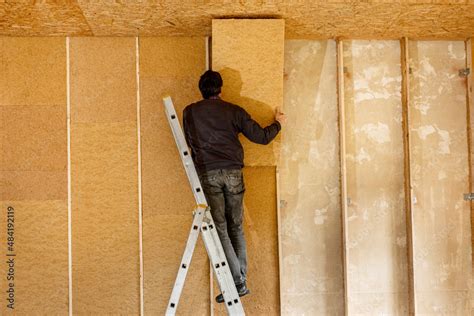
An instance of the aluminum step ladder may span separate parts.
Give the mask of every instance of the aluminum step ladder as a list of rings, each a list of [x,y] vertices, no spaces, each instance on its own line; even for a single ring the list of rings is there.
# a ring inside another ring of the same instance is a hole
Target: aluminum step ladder
[[[222,245],[219,238],[204,194],[182,130],[170,96],[163,98],[166,115],[172,131],[182,161],[197,204],[193,216],[193,220],[188,238],[181,262],[169,302],[167,308],[166,315],[175,315],[178,305],[197,240],[200,231],[220,289],[223,295],[226,308],[229,315],[245,315],[230,269],[228,265]]]

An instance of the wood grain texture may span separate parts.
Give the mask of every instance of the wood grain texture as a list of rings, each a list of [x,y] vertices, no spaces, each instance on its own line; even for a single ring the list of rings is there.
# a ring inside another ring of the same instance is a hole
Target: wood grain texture
[[[186,105],[201,99],[198,87],[199,77],[205,69],[205,38],[140,38],[140,75],[142,164],[143,202],[144,273],[145,313],[156,314],[164,314],[179,266],[191,225],[195,202],[167,120],[165,115],[162,97],[169,94],[172,98],[178,115],[182,120],[182,111]],[[196,248],[178,308],[178,315],[209,315],[209,264],[204,246],[200,240]]]
[[[80,36],[93,35],[81,9],[76,1],[63,1],[49,0],[37,2],[20,1],[0,0],[0,16],[5,17],[0,24],[1,34],[12,36],[73,36],[82,35]]]
[[[279,173],[279,191],[280,197],[282,264],[280,277],[282,285],[282,315],[299,315],[307,313],[313,315],[340,315],[344,314],[341,220],[339,146],[336,70],[336,41],[296,40],[286,40],[285,47],[284,111],[289,118],[282,132],[281,156],[278,167]]]
[[[212,69],[221,73],[223,81],[222,98],[227,101],[241,106],[263,127],[274,122],[274,111],[276,107],[281,107],[283,99],[283,74],[284,20],[265,20],[231,19],[229,20],[214,20],[212,38]],[[279,143],[280,135],[268,146],[252,143],[241,135],[240,139],[244,148],[244,162],[246,166],[256,166],[275,165],[278,158]]]
[[[402,83],[401,90],[402,112],[403,141],[404,149],[404,177],[406,221],[407,247],[408,295],[409,305],[409,315],[415,315],[415,295],[414,291],[415,285],[414,279],[413,244],[413,208],[411,170],[411,148],[410,137],[411,137],[409,129],[410,123],[409,119],[410,114],[409,73],[409,66],[408,61],[409,55],[407,38],[403,38],[400,42],[401,54],[401,65]]]
[[[7,267],[6,260],[13,257],[6,257],[7,247],[2,247],[1,254],[3,259],[0,268],[0,272],[4,277],[1,283],[1,287],[4,303],[0,305],[0,314],[5,315],[9,314],[24,315],[67,315],[68,307],[68,254],[67,231],[67,200],[38,200],[18,201],[1,199],[0,204],[2,211],[0,223],[6,241],[6,231],[2,228],[7,227],[7,207],[14,207],[15,224],[14,233],[15,241],[14,245],[15,277],[14,281],[15,299],[14,312],[6,307],[7,287]]]
[[[468,83],[468,102],[470,118],[469,117],[471,135],[470,140],[470,150],[469,154],[471,158],[471,175],[470,173],[471,193],[474,186],[474,146],[473,142],[474,138],[474,87],[474,77],[473,73],[474,71],[473,67],[474,63],[474,41],[472,37],[466,42],[467,58],[467,62],[470,69],[470,75]],[[471,201],[471,246],[474,250],[474,203]],[[474,313],[474,291],[471,291],[471,313]],[[472,259],[474,263],[474,252],[472,252],[471,261]],[[474,284],[474,277],[471,283],[471,289]],[[474,264],[473,267],[472,275],[474,275]],[[469,61],[469,54],[471,58]]]
[[[6,17],[0,22],[0,34],[9,36],[70,35],[123,36],[209,36],[211,32],[211,22],[213,18],[239,17],[244,18],[284,18],[287,26],[286,35],[290,38],[313,38],[324,39],[338,37],[391,39],[406,36],[412,38],[455,38],[464,39],[474,34],[474,0],[379,0],[357,1],[344,0],[316,1],[226,1],[219,0],[201,1],[174,1],[118,2],[102,0],[59,1],[55,0],[31,1],[21,1],[1,0],[0,5],[0,16]]]
[[[347,220],[348,307],[350,314],[372,315],[377,314],[408,314],[408,306],[406,220],[404,190],[404,163],[402,121],[400,46],[399,41],[344,41],[344,79],[346,143],[347,179],[347,195],[348,199]]]
[[[44,38],[40,37],[27,39],[19,37],[3,37],[0,43],[0,105],[65,105],[66,101],[66,52],[65,39],[60,37],[52,38]]]
[[[410,116],[412,178],[413,188],[414,264],[416,307],[417,313],[435,315],[447,314],[456,315],[466,315],[471,312],[470,299],[472,266],[471,247],[470,206],[468,202],[464,201],[462,193],[469,189],[466,104],[466,78],[459,77],[459,70],[466,66],[466,54],[464,41],[421,41],[409,43],[409,64],[412,70],[409,93],[412,101]]]
[[[71,143],[72,212],[73,304],[73,311],[77,314],[99,313],[137,315],[139,311],[139,251],[138,228],[138,162],[137,143],[135,59],[131,57],[135,54],[135,40],[130,38],[118,39],[70,38],[71,70],[71,97]],[[113,98],[116,92],[117,96],[114,100],[123,111],[118,111],[121,115],[109,116],[104,112],[110,105],[110,100],[102,98],[102,94]],[[93,90],[98,80],[91,80],[91,74],[97,74],[106,84],[100,86],[100,94],[82,95]],[[110,63],[103,60],[106,55],[116,63]],[[127,79],[125,87],[117,81]],[[122,69],[118,72],[123,78],[117,77],[117,68]],[[88,109],[85,113],[81,109]]]
[[[247,276],[247,285],[251,292],[248,296],[242,297],[242,304],[247,315],[280,315],[280,307],[278,253],[278,242],[276,200],[276,169],[272,166],[265,167],[244,167],[244,182],[246,189],[244,197],[244,232],[247,244],[248,269]],[[214,304],[215,315],[226,315],[225,307],[221,304]],[[215,282],[214,287],[216,295],[220,292]]]

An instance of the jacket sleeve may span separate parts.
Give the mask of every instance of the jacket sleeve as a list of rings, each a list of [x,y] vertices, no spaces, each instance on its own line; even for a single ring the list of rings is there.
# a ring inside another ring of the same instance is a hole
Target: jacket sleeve
[[[271,142],[276,136],[281,129],[281,124],[277,121],[264,128],[263,128],[254,120],[251,117],[243,108],[239,113],[240,128],[245,137],[252,141],[252,142],[265,145]]]

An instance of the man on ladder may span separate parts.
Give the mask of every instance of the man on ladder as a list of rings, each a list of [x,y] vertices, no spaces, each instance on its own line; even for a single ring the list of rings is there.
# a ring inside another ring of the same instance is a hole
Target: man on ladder
[[[281,129],[281,125],[286,119],[285,115],[277,110],[275,117],[275,122],[263,129],[246,111],[239,106],[225,101],[220,98],[222,79],[218,72],[208,70],[200,77],[199,86],[203,99],[186,107],[183,113],[183,127],[186,141],[191,151],[192,157],[199,176],[206,199],[209,204],[219,238],[222,244],[239,296],[244,296],[250,292],[246,285],[247,260],[246,253],[246,244],[243,229],[243,196],[245,189],[242,173],[243,161],[243,148],[238,137],[239,132],[244,134],[250,141],[264,145],[270,143],[276,136]],[[218,303],[225,302],[221,293],[215,298]]]

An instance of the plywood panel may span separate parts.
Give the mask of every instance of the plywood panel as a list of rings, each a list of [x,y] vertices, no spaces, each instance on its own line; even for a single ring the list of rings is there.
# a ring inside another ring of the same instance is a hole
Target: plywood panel
[[[60,37],[54,38],[37,38],[3,37],[0,47],[0,90],[0,105],[54,105],[65,104],[66,94],[66,52],[65,39]]]
[[[0,170],[31,171],[61,171],[66,172],[67,166],[67,153],[65,145],[66,141],[65,137],[66,131],[66,106],[64,100],[62,104],[57,105],[33,106],[29,105],[21,106],[0,106],[0,125],[2,129],[0,141],[0,148],[2,148],[2,154],[0,158]]]
[[[71,108],[71,114],[74,122],[114,122],[129,121],[136,117],[135,101],[137,88],[136,83],[136,47],[134,38],[73,38],[72,43],[74,48],[71,52],[71,76],[76,83],[71,90],[71,103],[78,105]]]
[[[138,228],[138,169],[136,103],[135,59],[130,57],[135,53],[134,38],[113,39],[72,38],[70,42],[71,74],[71,150],[72,208],[73,310],[78,315],[96,313],[137,315],[139,311],[139,251]],[[100,86],[100,94],[82,95],[92,91],[97,84],[97,80],[91,80],[90,72],[98,75],[106,84]],[[104,110],[111,110],[110,102],[116,102],[118,115],[107,115]],[[104,55],[108,55],[115,63],[104,62]],[[127,80],[125,86],[117,81]],[[111,99],[102,99],[106,95]],[[118,74],[116,68],[121,68]]]
[[[1,315],[11,314],[12,310],[6,307],[8,283],[13,282],[15,297],[14,310],[17,315],[29,315],[33,314],[52,315],[66,315],[68,310],[68,285],[67,200],[8,201],[3,199],[0,203],[2,210],[2,216],[0,222],[1,227],[7,227],[7,208],[12,206],[14,217],[14,240],[13,251],[9,251],[6,246],[2,248],[1,254],[3,259],[0,268],[0,272],[4,277],[1,286],[3,303],[0,307]],[[14,279],[7,281],[8,259],[14,259]],[[3,239],[5,246],[7,241],[6,230],[3,230]],[[15,253],[15,257],[6,257],[10,253]]]
[[[200,99],[198,87],[199,76],[204,72],[206,63],[205,38],[141,38],[140,43],[140,70],[141,120],[143,208],[144,267],[145,273],[144,285],[145,313],[156,314],[164,314],[179,266],[192,220],[192,211],[196,205],[168,123],[164,111],[162,96],[171,95],[180,120],[185,106]],[[210,310],[209,289],[209,265],[203,243],[199,240],[178,308],[179,315],[208,315]]]
[[[224,82],[222,92],[222,99],[240,105],[248,111],[253,118],[263,126],[271,124],[274,120],[274,109],[282,105],[283,89],[284,20],[275,19],[269,20],[226,19],[222,20],[213,20],[212,33],[212,69],[220,72]],[[245,153],[244,158],[245,166],[256,166],[275,165],[278,158],[279,142],[279,137],[269,145],[265,146],[252,143],[242,136],[241,140],[243,144]]]
[[[248,269],[247,274],[247,285],[252,293],[242,298],[242,304],[247,315],[280,315],[279,277],[277,231],[276,188],[276,167],[269,166],[267,167],[244,167],[244,183],[246,190],[244,197],[244,232],[247,244]],[[225,306],[215,303],[215,315],[226,315]],[[214,287],[216,295],[219,293],[216,282]]]
[[[348,292],[348,309],[350,314],[372,315],[377,314],[408,314],[408,304],[406,221],[404,191],[404,161],[402,123],[400,46],[398,41],[348,41],[344,43],[343,59],[345,70],[344,76],[346,144],[348,214],[346,219],[348,234],[347,246]]]
[[[288,121],[283,131],[279,169],[280,176],[279,181],[281,213],[281,230],[282,264],[281,270],[282,306],[282,315],[340,315],[344,313],[342,251],[340,192],[339,185],[339,159],[336,78],[336,46],[334,41],[289,40],[285,42],[285,79],[284,110],[288,117]]]
[[[119,2],[99,0],[58,1],[46,0],[40,2],[0,0],[0,14],[3,18],[0,28],[0,34],[7,36],[56,36],[60,35],[133,36],[209,36],[211,32],[211,20],[216,17],[278,17],[286,20],[288,38],[314,38],[323,39],[339,37],[376,38],[392,39],[404,36],[430,38],[458,38],[463,39],[473,35],[474,29],[474,0],[373,0],[358,1],[342,0],[292,1],[165,1],[161,2],[151,1],[144,2],[132,1]]]
[[[459,76],[458,71],[465,67],[466,57],[464,42],[428,42],[411,42],[409,48],[409,62],[412,72],[410,79],[411,113],[410,119],[411,123],[412,155],[411,159],[414,202],[413,202],[415,290],[417,313],[435,315],[437,314],[464,315],[470,314],[470,279],[472,267],[471,250],[471,240],[469,203],[463,201],[463,195],[469,188],[466,112],[466,79]]]

